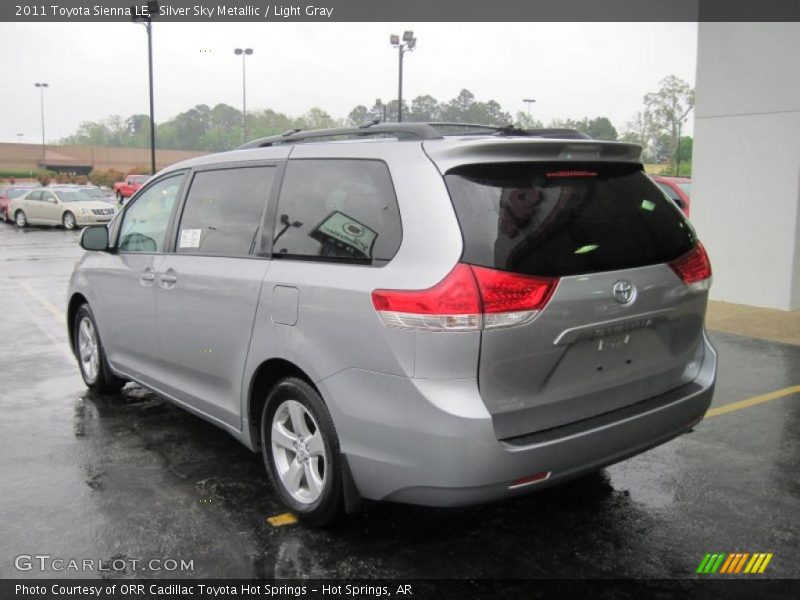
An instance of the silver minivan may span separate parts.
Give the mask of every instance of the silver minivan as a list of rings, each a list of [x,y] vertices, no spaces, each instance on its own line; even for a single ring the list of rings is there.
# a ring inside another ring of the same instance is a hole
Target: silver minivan
[[[116,390],[131,380],[220,427],[262,456],[278,495],[291,510],[310,524],[325,525],[344,510],[355,511],[364,498],[444,507],[480,503],[538,490],[625,459],[685,433],[703,418],[713,394],[717,358],[703,327],[712,267],[683,213],[644,174],[638,146],[585,139],[577,132],[444,125],[385,123],[350,129],[298,132],[256,140],[235,151],[198,158],[166,168],[147,183],[110,225],[85,229],[80,242],[87,252],[74,269],[68,295],[68,334],[86,386],[97,391]]]

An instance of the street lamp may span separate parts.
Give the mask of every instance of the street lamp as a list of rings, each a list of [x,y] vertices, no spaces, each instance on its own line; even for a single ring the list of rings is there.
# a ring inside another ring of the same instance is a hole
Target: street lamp
[[[247,126],[246,103],[246,76],[245,57],[253,54],[253,48],[236,48],[233,54],[242,56],[243,97],[243,137],[245,144],[247,141]]]
[[[401,41],[400,36],[393,34],[390,37],[390,44],[394,47],[398,48],[399,58],[399,74],[398,97],[398,114],[397,123],[402,122],[402,92],[403,70],[403,57],[405,52],[413,51],[415,49],[417,40],[414,36],[413,31],[404,31]]]
[[[130,8],[133,22],[145,25],[148,39],[149,92],[150,132],[151,150],[151,173],[155,174],[156,170],[155,132],[154,115],[153,67],[152,44],[152,19],[159,15],[159,4],[157,0],[149,0],[146,5],[147,10],[145,15],[139,12],[140,6],[133,6]]]
[[[41,82],[37,82],[33,85],[40,89],[41,107],[41,119],[42,141],[42,157],[45,161],[45,154],[46,150],[45,145],[45,129],[44,106],[44,89],[50,86],[48,83]]]
[[[536,102],[536,100],[534,99],[525,98],[523,101],[527,106],[527,116],[530,117],[530,106],[531,104]]]
[[[18,143],[21,143],[24,136],[24,134],[22,133],[17,133],[16,135],[18,138]]]

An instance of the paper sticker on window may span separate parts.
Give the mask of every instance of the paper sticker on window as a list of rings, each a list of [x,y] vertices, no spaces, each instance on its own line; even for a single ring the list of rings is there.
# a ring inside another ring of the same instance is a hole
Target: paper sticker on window
[[[202,229],[185,229],[181,231],[179,243],[179,248],[199,248]]]
[[[371,258],[373,246],[378,235],[374,230],[343,213],[335,210],[311,232],[310,236],[322,244],[320,251],[321,255],[345,257],[350,256],[357,258]]]

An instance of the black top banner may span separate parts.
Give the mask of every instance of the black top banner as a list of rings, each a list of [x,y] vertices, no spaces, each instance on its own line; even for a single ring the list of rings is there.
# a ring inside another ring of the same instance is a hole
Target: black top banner
[[[327,22],[363,22],[386,21],[421,22],[639,22],[752,21],[800,21],[800,0],[493,0],[314,0],[274,2],[267,0],[161,0],[154,20],[169,22]],[[23,22],[102,22],[125,21],[148,15],[148,2],[141,0],[4,0],[0,5],[0,20]]]

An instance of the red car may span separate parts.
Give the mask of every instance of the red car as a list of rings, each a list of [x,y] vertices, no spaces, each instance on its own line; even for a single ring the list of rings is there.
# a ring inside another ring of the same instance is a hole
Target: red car
[[[670,176],[650,175],[651,179],[668,195],[683,212],[689,218],[690,208],[691,179],[686,177],[674,177]]]
[[[130,197],[144,185],[151,176],[149,175],[128,175],[124,181],[115,183],[114,186],[114,190],[118,203],[124,203],[125,199]]]
[[[0,186],[0,217],[5,222],[9,222],[8,209],[10,200],[26,193],[38,185],[12,185],[14,184]]]

